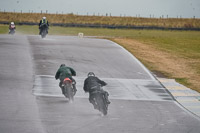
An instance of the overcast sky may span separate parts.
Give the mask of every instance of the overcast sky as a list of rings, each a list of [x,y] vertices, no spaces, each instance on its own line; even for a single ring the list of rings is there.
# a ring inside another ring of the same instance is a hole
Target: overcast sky
[[[3,11],[21,12],[21,10],[24,12],[42,12],[46,12],[47,9],[49,14],[50,13],[72,13],[82,15],[94,15],[92,14],[99,15],[106,15],[106,12],[108,15],[117,16],[127,16],[154,17],[159,17],[163,15],[165,17],[174,17],[191,18],[195,16],[196,18],[200,18],[200,0],[0,0],[0,10]]]

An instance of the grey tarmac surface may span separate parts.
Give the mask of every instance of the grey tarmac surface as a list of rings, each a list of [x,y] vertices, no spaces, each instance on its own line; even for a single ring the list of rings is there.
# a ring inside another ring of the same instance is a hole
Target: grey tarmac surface
[[[0,132],[3,133],[90,133],[172,133],[200,133],[200,119],[180,106],[167,91],[151,74],[141,63],[121,47],[113,42],[106,40],[90,38],[84,38],[60,36],[48,36],[44,40],[37,36],[16,35],[12,36],[6,35],[0,35],[0,126]],[[84,93],[82,89],[84,80],[89,71],[95,72],[97,76],[109,84],[105,88],[110,94],[111,105],[109,107],[108,115],[102,117],[100,113],[92,107],[88,100],[88,94]],[[61,63],[64,63],[74,68],[77,72],[76,78],[78,91],[74,103],[70,104],[66,98],[61,95],[61,91],[58,86],[58,81],[54,79],[54,75]]]

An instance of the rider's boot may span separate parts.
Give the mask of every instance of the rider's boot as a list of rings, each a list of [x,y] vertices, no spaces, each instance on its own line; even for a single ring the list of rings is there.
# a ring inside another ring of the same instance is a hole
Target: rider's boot
[[[76,81],[72,78],[71,77],[72,83],[72,84],[74,91],[75,95],[77,90],[76,87]]]
[[[62,92],[62,94],[65,94],[64,89],[62,85],[62,81],[61,83],[60,81],[59,86],[61,88]]]
[[[97,109],[98,107],[95,102],[93,98],[89,97],[90,104],[91,103],[92,103],[94,107],[94,109]]]
[[[105,95],[105,99],[108,105],[109,104],[111,103],[108,98],[109,95],[108,92],[105,91],[104,95],[105,93],[104,97]]]
[[[72,85],[75,92],[77,91],[76,87],[76,83],[74,82],[73,81]]]
[[[97,109],[98,107],[94,102],[93,107],[94,105],[94,109]]]
[[[62,94],[66,95],[65,94],[65,89],[62,87],[61,86]]]
[[[94,107],[94,109],[97,109],[98,107],[95,102],[92,102],[92,103]]]

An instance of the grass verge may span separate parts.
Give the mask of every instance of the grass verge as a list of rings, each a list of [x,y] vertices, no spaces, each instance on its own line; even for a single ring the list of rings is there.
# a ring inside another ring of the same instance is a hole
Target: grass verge
[[[0,25],[0,34],[4,34],[8,33],[8,26],[6,25]]]

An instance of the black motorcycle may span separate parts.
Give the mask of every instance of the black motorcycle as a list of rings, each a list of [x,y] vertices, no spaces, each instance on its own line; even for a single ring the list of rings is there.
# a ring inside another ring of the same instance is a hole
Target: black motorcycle
[[[40,25],[40,34],[42,38],[45,38],[48,33],[48,26],[45,22],[45,24]]]
[[[67,78],[65,78],[62,84],[62,88],[64,93],[64,96],[69,99],[70,102],[73,102],[75,93],[76,93],[74,89],[72,83],[73,85],[73,81],[71,79]]]
[[[103,115],[107,115],[108,108],[108,104],[106,100],[104,92],[103,92],[100,90],[96,90],[90,94],[92,95],[94,101],[95,101],[96,106],[94,107],[98,107],[96,109],[100,111]]]

